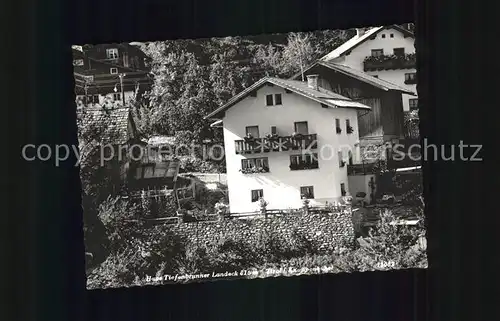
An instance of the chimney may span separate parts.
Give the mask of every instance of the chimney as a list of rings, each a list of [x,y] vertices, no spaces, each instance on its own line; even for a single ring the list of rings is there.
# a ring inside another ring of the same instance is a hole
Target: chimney
[[[318,75],[307,75],[307,79],[308,87],[315,90],[318,90]]]
[[[356,28],[356,34],[359,38],[360,37],[365,33],[365,29],[363,28]]]

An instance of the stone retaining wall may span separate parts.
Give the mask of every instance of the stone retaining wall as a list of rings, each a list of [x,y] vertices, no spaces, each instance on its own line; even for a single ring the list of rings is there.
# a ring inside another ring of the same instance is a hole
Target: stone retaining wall
[[[354,230],[351,213],[346,211],[342,213],[328,214],[287,214],[286,216],[278,217],[246,219],[232,219],[215,222],[205,222],[183,223],[168,226],[168,228],[179,234],[186,236],[190,241],[202,244],[210,244],[216,242],[221,239],[227,239],[240,240],[251,243],[257,243],[262,236],[268,233],[281,238],[289,239],[295,231],[301,234],[309,241],[311,241],[320,248],[327,250],[331,250],[340,245],[353,240],[354,236]]]

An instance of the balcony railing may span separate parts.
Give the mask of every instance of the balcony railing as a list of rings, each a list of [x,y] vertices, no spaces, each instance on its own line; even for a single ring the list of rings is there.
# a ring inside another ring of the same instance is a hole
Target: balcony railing
[[[369,56],[365,58],[364,63],[364,71],[386,70],[399,69],[411,69],[416,67],[416,61],[415,54],[405,54],[403,55],[391,55],[373,56]]]
[[[307,135],[303,135],[299,137],[286,136],[271,138],[257,138],[241,140],[235,140],[235,150],[236,154],[248,154],[257,153],[278,152],[291,150],[310,149],[317,149],[317,134],[311,134]]]

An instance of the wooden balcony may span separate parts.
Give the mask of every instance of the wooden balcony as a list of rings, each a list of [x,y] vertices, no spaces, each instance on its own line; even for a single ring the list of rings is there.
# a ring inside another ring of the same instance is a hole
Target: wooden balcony
[[[364,63],[364,71],[388,70],[401,69],[411,69],[416,67],[416,61],[415,54],[406,54],[404,55],[391,55],[373,56],[369,56],[365,58]]]
[[[235,150],[236,154],[252,154],[272,152],[278,152],[291,150],[310,149],[317,149],[317,134],[311,134],[307,135],[303,135],[299,137],[286,136],[273,138],[256,138],[249,140],[235,140]]]

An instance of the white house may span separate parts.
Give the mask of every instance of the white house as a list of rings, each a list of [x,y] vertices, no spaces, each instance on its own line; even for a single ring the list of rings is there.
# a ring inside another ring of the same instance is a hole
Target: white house
[[[302,206],[301,198],[305,197],[311,200],[311,205],[318,205],[338,200],[348,191],[347,164],[357,163],[359,157],[358,150],[357,109],[371,110],[368,106],[317,86],[317,75],[309,75],[307,82],[265,77],[231,99],[224,105],[205,117],[211,119],[222,120],[226,159],[228,192],[231,212],[250,212],[258,209],[258,198],[263,197],[268,203],[268,209],[278,209],[297,208]]]
[[[374,76],[400,86],[412,92],[416,93],[416,63],[415,56],[414,35],[411,31],[396,25],[391,25],[372,28],[363,28],[357,29],[357,34],[346,42],[325,56],[321,58],[322,61],[335,63],[345,65],[357,70],[364,71],[370,75]],[[415,96],[403,94],[403,110],[408,111],[418,108],[418,98]]]

